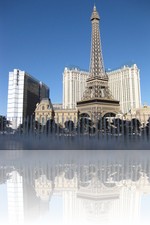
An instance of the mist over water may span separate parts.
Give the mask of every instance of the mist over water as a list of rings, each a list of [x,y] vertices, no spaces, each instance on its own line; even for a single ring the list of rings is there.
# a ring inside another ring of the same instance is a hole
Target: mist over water
[[[127,137],[121,136],[112,137],[107,135],[101,136],[78,135],[74,136],[62,136],[50,135],[52,136],[41,135],[40,137],[36,137],[31,135],[26,136],[22,136],[16,135],[17,136],[6,135],[2,136],[1,134],[0,139],[0,148],[1,150],[6,149],[6,150],[11,149],[28,149],[32,150],[37,149],[43,149],[47,150],[50,149],[50,150],[54,149],[58,150],[59,149],[66,150],[64,149],[73,150],[77,149],[80,150],[87,150],[96,149],[101,150],[106,149],[118,149],[116,150],[125,149],[137,149],[141,150],[143,149],[147,150],[150,149],[150,138],[145,136],[125,136]]]

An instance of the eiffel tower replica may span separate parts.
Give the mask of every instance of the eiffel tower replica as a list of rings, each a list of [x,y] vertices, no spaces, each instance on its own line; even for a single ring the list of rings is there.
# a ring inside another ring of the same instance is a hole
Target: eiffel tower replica
[[[94,6],[91,18],[92,27],[91,48],[90,70],[90,74],[86,82],[86,88],[82,97],[81,101],[77,102],[77,107],[79,118],[88,116],[93,120],[91,121],[95,121],[98,119],[103,116],[113,116],[120,112],[120,108],[119,101],[115,100],[111,94],[111,93],[108,86],[108,76],[105,71],[104,66],[102,54],[100,35],[99,26],[99,22],[100,18],[95,6]]]

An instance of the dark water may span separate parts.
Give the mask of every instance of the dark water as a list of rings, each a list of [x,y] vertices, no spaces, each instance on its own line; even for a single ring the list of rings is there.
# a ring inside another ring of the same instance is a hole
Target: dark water
[[[0,135],[0,149],[2,150],[7,149],[5,150],[10,150],[15,149],[13,150],[26,149],[34,150],[38,149],[38,150],[42,149],[49,150],[47,149],[54,150],[52,149],[60,150],[58,149],[65,150],[77,150],[75,149],[82,150],[89,150],[94,149],[101,150],[106,149],[127,150],[125,149],[131,150],[129,149],[135,150],[139,149],[140,150],[144,150],[142,149],[149,150],[150,148],[150,137],[144,136],[115,136],[103,135],[97,136],[99,135],[93,136],[86,135],[64,136],[60,136],[54,135],[48,136],[44,135],[38,136],[26,135],[28,136],[10,135]]]

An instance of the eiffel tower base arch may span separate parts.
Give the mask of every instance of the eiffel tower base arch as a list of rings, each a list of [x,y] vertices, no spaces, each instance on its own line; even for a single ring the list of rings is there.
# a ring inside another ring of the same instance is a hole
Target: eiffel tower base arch
[[[95,122],[106,114],[111,116],[113,114],[117,115],[120,111],[120,108],[119,101],[115,100],[99,99],[89,99],[91,100],[86,100],[78,102],[77,103],[78,117],[80,118],[82,114],[88,114],[90,118],[93,122]]]

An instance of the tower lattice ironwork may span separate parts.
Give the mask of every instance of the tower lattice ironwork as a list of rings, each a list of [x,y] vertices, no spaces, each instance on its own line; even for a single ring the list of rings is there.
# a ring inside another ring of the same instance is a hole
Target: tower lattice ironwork
[[[90,74],[86,82],[87,84],[82,98],[81,101],[77,102],[77,110],[78,108],[79,117],[85,115],[89,114],[87,115],[94,121],[95,121],[101,116],[103,116],[107,114],[117,114],[120,110],[120,108],[119,101],[115,100],[112,96],[108,86],[108,76],[106,72],[105,71],[103,60],[101,44],[100,32],[99,25],[100,17],[96,9],[96,6],[94,6],[91,18],[92,27],[91,44],[91,48],[90,69]]]
[[[105,71],[104,66],[103,58],[102,53],[101,42],[99,26],[99,22],[100,18],[95,5],[94,7],[91,18],[92,27],[91,46],[91,50],[90,69],[90,75],[88,79],[87,80],[87,86],[82,99],[83,100],[91,99],[96,98],[100,98],[113,99],[113,98],[108,87],[108,77]]]

